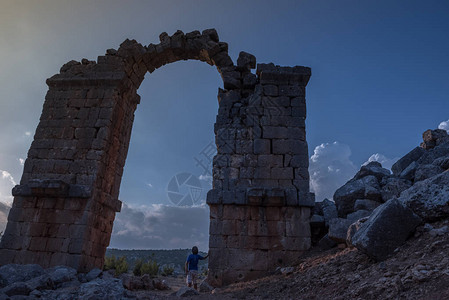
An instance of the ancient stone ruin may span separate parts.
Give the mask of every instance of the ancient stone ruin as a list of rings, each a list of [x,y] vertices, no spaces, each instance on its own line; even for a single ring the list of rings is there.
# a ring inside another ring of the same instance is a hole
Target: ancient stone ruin
[[[256,74],[250,71],[256,67],[256,58],[252,55],[241,51],[236,66],[228,54],[228,44],[220,42],[215,29],[196,31],[185,34],[179,30],[172,36],[162,32],[159,44],[144,46],[131,39],[123,42],[118,50],[110,49],[96,61],[71,61],[61,67],[60,72],[47,80],[48,90],[39,124],[25,164],[20,184],[13,189],[14,203],[9,215],[7,227],[0,246],[0,265],[11,263],[27,264],[36,263],[44,267],[66,265],[83,272],[102,266],[106,248],[109,244],[115,214],[122,208],[118,196],[136,108],[140,101],[137,91],[147,72],[151,73],[165,64],[188,59],[200,60],[216,67],[223,79],[223,87],[218,94],[219,107],[215,127],[217,153],[213,162],[213,189],[208,192],[207,202],[210,207],[210,238],[209,283],[217,286],[258,277],[278,267],[289,263],[310,247],[309,208],[314,206],[314,196],[309,193],[308,152],[305,133],[306,106],[305,101],[305,89],[311,73],[308,67],[281,67],[270,64],[258,64]]]

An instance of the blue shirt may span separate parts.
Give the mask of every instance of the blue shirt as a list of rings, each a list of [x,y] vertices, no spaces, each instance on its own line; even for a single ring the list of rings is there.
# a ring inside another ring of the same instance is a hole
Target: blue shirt
[[[200,259],[204,259],[205,258],[200,255],[196,254],[190,254],[187,259],[188,266],[188,270],[198,270],[198,262]]]

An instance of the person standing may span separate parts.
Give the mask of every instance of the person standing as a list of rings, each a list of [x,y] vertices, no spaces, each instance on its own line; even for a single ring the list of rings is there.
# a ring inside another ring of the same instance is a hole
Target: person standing
[[[208,254],[204,257],[198,254],[198,248],[199,247],[195,246],[192,249],[192,254],[189,255],[186,261],[185,266],[185,271],[187,276],[186,281],[187,285],[191,288],[193,283],[194,290],[195,288],[197,291],[198,265],[199,260],[203,260],[207,258],[208,258],[209,254]]]

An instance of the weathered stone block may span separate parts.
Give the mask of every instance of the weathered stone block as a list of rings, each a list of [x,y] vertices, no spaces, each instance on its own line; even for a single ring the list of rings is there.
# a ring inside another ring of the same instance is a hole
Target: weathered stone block
[[[270,154],[271,147],[270,142],[270,140],[266,139],[255,139],[254,142],[254,153],[257,154]]]
[[[264,85],[263,87],[263,91],[264,95],[269,96],[278,96],[278,87],[275,85]]]
[[[206,202],[211,205],[215,204],[219,204],[222,203],[223,199],[223,194],[222,190],[214,189],[208,191],[207,196]]]
[[[266,197],[265,197],[263,202],[265,206],[283,206],[285,203],[285,194],[283,189],[275,188],[271,188],[266,190]]]
[[[303,251],[308,250],[311,246],[311,241],[310,237],[284,237],[281,239],[281,243],[284,249],[286,250]]]
[[[271,126],[264,126],[263,129],[263,138],[271,139],[275,138],[280,139],[284,139],[289,138],[288,129],[285,127],[275,126],[277,127]]]
[[[281,219],[280,207],[267,207],[266,206],[265,211],[266,220],[273,221],[277,221]]]
[[[295,222],[287,221],[285,222],[286,232],[286,236],[291,237],[310,237],[311,235],[309,222]]]
[[[307,143],[299,140],[285,139],[274,139],[272,143],[273,143],[273,154],[298,154],[307,153],[308,151]]]
[[[276,167],[271,169],[271,178],[274,179],[294,179],[293,170],[294,169],[290,167],[276,168]]]
[[[245,220],[246,214],[246,207],[234,205],[223,205],[223,214],[222,219],[225,220]]]
[[[279,86],[279,95],[289,96],[290,97],[300,97],[305,95],[305,88],[304,86],[294,85],[283,85]]]
[[[271,169],[268,167],[258,167],[254,169],[254,178],[257,179],[270,179],[271,177]]]

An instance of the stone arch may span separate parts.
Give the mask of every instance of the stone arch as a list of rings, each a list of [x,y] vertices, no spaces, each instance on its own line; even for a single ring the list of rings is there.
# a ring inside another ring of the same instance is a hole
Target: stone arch
[[[25,164],[20,184],[13,189],[14,202],[8,218],[8,224],[0,246],[0,263],[37,263],[45,267],[64,264],[85,271],[102,266],[106,248],[109,244],[115,213],[120,211],[121,203],[118,199],[120,184],[128,149],[135,110],[140,100],[137,91],[146,74],[166,64],[181,60],[194,59],[216,66],[223,79],[223,87],[218,94],[219,107],[215,127],[217,153],[213,162],[213,189],[208,192],[207,202],[210,207],[210,239],[209,281],[215,286],[258,277],[280,265],[288,264],[310,246],[310,230],[308,221],[314,200],[309,192],[308,153],[305,135],[305,88],[310,76],[310,69],[305,67],[281,67],[270,64],[258,64],[256,75],[250,71],[256,67],[256,58],[252,55],[241,51],[236,66],[228,54],[228,45],[220,41],[214,28],[202,32],[196,31],[185,34],[179,30],[171,36],[162,32],[159,44],[143,46],[134,40],[127,40],[121,44],[118,50],[110,49],[95,61],[84,59],[80,62],[71,61],[61,67],[60,72],[47,80],[48,90],[39,124]]]

